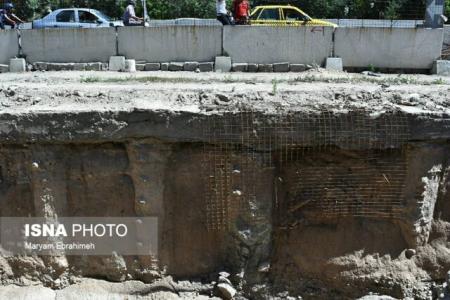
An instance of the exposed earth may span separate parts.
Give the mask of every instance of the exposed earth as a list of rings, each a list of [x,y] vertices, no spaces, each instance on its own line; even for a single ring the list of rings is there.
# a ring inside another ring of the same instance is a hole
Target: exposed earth
[[[44,257],[7,256],[0,246],[0,299],[219,299],[354,299],[370,295],[363,299],[431,299],[441,296],[450,297],[446,284],[450,284],[450,195],[450,78],[422,75],[350,74],[319,69],[297,74],[278,74],[159,72],[133,74],[110,72],[40,72],[0,75],[0,216],[157,216],[161,220],[159,257],[156,263],[148,258],[114,255],[110,257]],[[141,196],[152,198],[152,206],[140,205]],[[39,164],[40,172],[32,171],[33,163]],[[141,183],[144,175],[152,179],[150,183]],[[217,213],[218,205],[226,218]]]

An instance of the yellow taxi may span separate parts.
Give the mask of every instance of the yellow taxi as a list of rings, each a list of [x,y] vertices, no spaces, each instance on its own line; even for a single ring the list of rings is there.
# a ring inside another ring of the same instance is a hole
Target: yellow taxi
[[[258,6],[253,9],[250,16],[250,25],[263,25],[286,26],[325,26],[338,27],[337,25],[331,22],[326,21],[312,18],[300,9],[294,6],[288,5],[266,5],[262,6]]]

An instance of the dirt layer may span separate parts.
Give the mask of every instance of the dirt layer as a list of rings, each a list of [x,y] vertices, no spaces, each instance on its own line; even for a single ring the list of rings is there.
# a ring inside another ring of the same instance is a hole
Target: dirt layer
[[[0,216],[157,216],[160,221],[158,258],[130,256],[81,257],[7,256],[0,246],[0,298],[23,299],[32,293],[38,299],[97,299],[106,295],[119,299],[206,299],[215,297],[245,299],[354,299],[372,293],[401,298],[428,299],[448,292],[441,286],[448,278],[450,267],[450,93],[448,80],[429,76],[381,75],[377,77],[315,70],[302,75],[157,73],[133,75],[99,72],[1,74],[0,90]]]

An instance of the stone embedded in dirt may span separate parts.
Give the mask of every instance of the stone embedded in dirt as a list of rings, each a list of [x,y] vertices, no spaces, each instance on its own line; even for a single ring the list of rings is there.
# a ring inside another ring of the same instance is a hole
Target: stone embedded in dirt
[[[84,93],[83,93],[80,91],[75,91],[74,90],[73,95],[79,97],[84,97]]]
[[[218,289],[223,299],[232,299],[235,295],[237,292],[235,288],[234,288],[230,285],[226,283],[219,283],[217,286]]]
[[[4,91],[5,96],[7,97],[11,97],[15,95],[16,94],[15,89],[14,89],[10,87],[8,89]]]
[[[426,104],[427,100],[422,97],[421,96],[421,95],[417,93],[413,93],[413,94],[408,95],[407,98],[410,103],[417,104]]]
[[[270,266],[271,268],[270,262],[265,262],[261,263],[258,267],[258,272],[265,273],[269,272],[270,270]]]
[[[220,102],[225,102],[227,103],[231,101],[231,100],[228,96],[224,94],[218,94],[220,93],[216,94],[216,96]]]
[[[219,276],[227,278],[230,276],[230,273],[224,271],[220,271],[222,272],[219,272]]]
[[[389,296],[383,295],[368,295],[363,297],[362,297],[357,300],[395,300],[397,299]]]
[[[408,259],[412,258],[416,253],[416,250],[412,249],[409,249],[405,250],[405,257]]]
[[[232,285],[231,281],[227,278],[223,276],[219,276],[218,283],[225,283],[230,285],[231,287]]]

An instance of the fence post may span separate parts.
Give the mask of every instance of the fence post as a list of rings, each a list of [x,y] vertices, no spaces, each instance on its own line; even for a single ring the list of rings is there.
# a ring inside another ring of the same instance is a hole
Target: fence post
[[[444,6],[445,0],[427,0],[427,3],[425,15],[425,20],[424,27],[433,28],[438,28],[443,26],[444,21],[442,17],[444,12]]]

